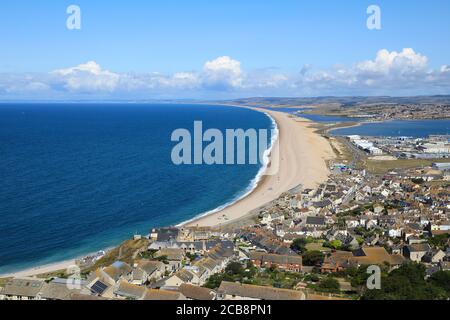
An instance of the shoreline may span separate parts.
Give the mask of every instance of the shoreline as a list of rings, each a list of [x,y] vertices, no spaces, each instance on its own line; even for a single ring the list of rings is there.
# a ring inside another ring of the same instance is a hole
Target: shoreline
[[[389,119],[383,120],[367,121],[359,121],[356,123],[350,125],[333,128],[327,129],[326,132],[334,136],[341,136],[339,135],[333,135],[332,132],[337,130],[346,129],[364,126],[365,125],[376,124],[380,124],[392,122],[396,121],[403,122],[410,122],[431,121],[435,121],[450,120],[450,119],[445,118],[441,118],[443,119]]]
[[[23,277],[35,277],[42,274],[53,273],[61,270],[66,270],[75,266],[78,266],[77,262],[85,258],[89,257],[94,256],[103,250],[106,254],[115,247],[108,247],[108,248],[93,252],[81,255],[74,258],[52,262],[40,265],[33,267],[27,267],[23,269],[17,269],[17,271],[10,272],[8,273],[0,274],[0,278]]]
[[[223,209],[213,213],[203,215],[181,224],[179,226],[192,227],[222,227],[243,219],[262,207],[277,199],[280,195],[301,185],[306,188],[315,188],[329,177],[329,171],[326,161],[331,159],[335,156],[328,141],[318,133],[310,125],[315,122],[299,117],[294,118],[289,114],[262,108],[239,106],[233,106],[247,108],[268,114],[276,121],[279,131],[278,138],[274,145],[270,157],[270,164],[260,181],[251,193]]]
[[[262,112],[271,120],[272,124],[272,130],[274,134],[271,139],[270,147],[265,151],[264,156],[264,162],[257,174],[250,182],[247,188],[242,192],[243,194],[237,196],[232,200],[214,209],[198,215],[192,218],[180,223],[175,226],[180,227],[187,226],[201,219],[220,212],[236,204],[250,195],[257,189],[259,184],[265,179],[267,170],[271,160],[270,156],[276,143],[279,138],[279,127],[277,122],[270,114],[266,112]],[[238,107],[240,106],[226,105],[232,107]]]
[[[310,126],[315,122],[299,117],[292,118],[290,114],[260,108],[232,105],[222,105],[224,106],[246,108],[266,114],[272,121],[277,134],[274,140],[272,136],[271,145],[266,155],[267,159],[249,186],[250,190],[238,198],[213,210],[178,224],[177,227],[220,227],[244,219],[253,214],[255,210],[262,208],[278,198],[281,194],[301,185],[312,188],[328,178],[329,171],[325,162],[335,156],[329,143]],[[76,260],[90,255],[87,254],[81,257],[29,268],[6,274],[1,274],[0,278],[19,277],[30,277],[66,269],[71,266],[76,265]],[[286,145],[291,145],[296,141],[292,137],[300,138],[298,142],[308,139],[310,150],[315,149],[314,156],[319,154],[320,162],[317,157],[313,157],[314,161],[305,157],[306,151],[301,152],[285,149]],[[294,179],[283,179],[289,176],[277,174],[267,175],[268,171],[278,170],[279,165],[284,174],[291,169],[296,172]],[[310,164],[303,167],[299,172],[295,161],[302,158]],[[318,177],[302,179],[302,174],[307,174],[315,171],[319,173]],[[224,216],[224,211],[226,216],[230,212],[231,220],[221,221]],[[319,150],[314,142],[319,142],[324,152]],[[284,163],[294,159],[294,162],[285,167]],[[243,206],[248,209],[236,213]],[[306,139],[297,134],[304,133]],[[291,136],[290,133],[298,133]],[[255,195],[257,201],[254,203]],[[112,248],[103,250],[107,251]]]
[[[21,270],[5,274],[0,274],[0,278],[24,277],[33,277],[42,274],[50,273],[55,272],[61,270],[65,270],[72,266],[76,266],[76,259],[71,259],[48,264],[42,265]]]

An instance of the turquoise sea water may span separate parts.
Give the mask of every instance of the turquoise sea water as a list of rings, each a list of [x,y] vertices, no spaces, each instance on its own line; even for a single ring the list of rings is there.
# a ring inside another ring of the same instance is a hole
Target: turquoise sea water
[[[202,119],[204,129],[272,128],[273,122],[265,114],[246,109],[221,106],[177,105],[103,104],[1,104],[0,112],[0,274],[72,258],[116,245],[136,233],[147,234],[152,227],[174,225],[233,201],[249,191],[262,165],[175,166],[171,160],[171,151],[175,143],[170,140],[172,131],[179,128],[192,130],[194,121]]]

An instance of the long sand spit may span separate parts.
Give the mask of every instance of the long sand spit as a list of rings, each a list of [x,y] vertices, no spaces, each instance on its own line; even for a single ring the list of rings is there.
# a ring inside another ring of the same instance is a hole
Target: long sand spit
[[[288,114],[259,108],[251,108],[254,110],[267,113],[277,122],[279,132],[278,141],[274,144],[270,157],[270,162],[263,177],[253,191],[249,195],[226,208],[220,211],[193,220],[185,224],[186,226],[215,227],[228,224],[243,218],[251,212],[277,199],[280,195],[301,185],[304,188],[314,188],[326,181],[329,175],[329,169],[326,161],[333,159],[335,155],[328,141],[323,137],[315,132],[311,121],[301,118],[296,118]]]
[[[301,185],[306,188],[314,188],[327,179],[329,172],[326,162],[334,157],[334,153],[327,140],[315,132],[311,121],[300,118],[296,118],[284,113],[262,109],[252,108],[254,110],[267,113],[276,121],[279,132],[277,141],[272,148],[269,165],[263,177],[259,182],[256,188],[246,197],[221,211],[193,220],[185,225],[189,226],[210,227],[216,227],[234,222],[247,216],[250,212],[263,206],[278,198],[283,193]],[[75,264],[75,260],[68,260],[0,276],[4,277],[12,277],[33,276],[65,269]]]

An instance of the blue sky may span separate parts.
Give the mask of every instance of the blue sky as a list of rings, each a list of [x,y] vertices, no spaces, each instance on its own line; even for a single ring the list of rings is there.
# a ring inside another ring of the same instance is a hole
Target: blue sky
[[[234,0],[94,1],[15,0],[2,3],[0,13],[0,38],[2,42],[0,53],[0,98],[18,98],[111,97],[116,98],[149,97],[200,98],[275,95],[299,96],[304,95],[385,94],[400,95],[412,92],[426,93],[449,93],[447,68],[450,63],[450,0],[398,0],[394,1],[336,0],[295,1],[287,0]],[[382,49],[400,54],[391,56],[392,69],[379,71],[391,81],[409,81],[401,87],[376,85],[385,83],[374,70],[375,66],[356,68],[359,63],[376,61],[377,53]],[[81,30],[67,30],[66,25],[66,7],[76,3],[81,9]],[[382,30],[368,30],[366,9],[371,3],[381,7]],[[67,70],[92,61],[89,68],[80,68],[56,75],[54,70]],[[297,76],[301,70],[308,70],[309,78]],[[356,81],[345,84],[340,74]],[[431,74],[430,80],[424,84],[420,79]],[[17,89],[31,83],[32,90]],[[174,85],[174,77],[177,73],[183,80],[181,85],[178,77]],[[209,61],[212,67],[205,71],[205,64]],[[410,48],[414,51],[402,53],[405,48]],[[85,83],[73,85],[77,80]],[[323,86],[324,80],[331,82]],[[99,84],[106,81],[106,87]]]

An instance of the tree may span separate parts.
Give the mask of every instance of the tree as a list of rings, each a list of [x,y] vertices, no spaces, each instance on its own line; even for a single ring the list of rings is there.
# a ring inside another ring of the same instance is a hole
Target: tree
[[[317,284],[317,289],[320,291],[324,292],[339,293],[340,291],[340,285],[338,281],[334,278],[330,277],[327,277],[320,280],[318,286]]]
[[[158,252],[158,250],[150,249],[147,251],[141,252],[140,254],[141,258],[146,259],[154,259],[155,257],[156,252]]]
[[[168,258],[167,255],[161,255],[163,256],[156,257],[156,261],[157,260],[164,263],[165,264],[169,264]]]
[[[424,265],[423,264],[415,263],[406,263],[399,268],[395,270],[390,273],[390,277],[393,278],[400,276],[406,277],[407,279],[411,284],[415,286],[422,285],[425,283],[426,269]]]
[[[441,235],[437,235],[430,238],[429,239],[428,241],[431,246],[439,248],[443,250],[447,247],[447,244],[449,240],[450,236],[449,234],[443,234]]]
[[[257,273],[258,269],[256,268],[252,262],[253,261],[248,261],[247,264],[246,269],[244,273],[244,276],[247,278],[253,278]]]
[[[329,242],[329,246],[330,248],[338,250],[339,249],[342,247],[342,242],[339,240],[333,240]]]
[[[190,252],[186,252],[186,256],[189,260],[190,262],[194,261],[197,257],[195,254],[191,254]]]
[[[446,279],[447,275],[438,274],[434,279],[427,282],[425,279],[425,266],[418,263],[407,263],[387,275],[383,275],[381,281],[381,290],[366,290],[361,299],[370,300],[445,300],[449,298],[449,296],[445,289],[437,284]]]
[[[359,238],[358,236],[357,241],[360,247],[361,246],[363,245],[365,241],[364,238],[360,237]]]
[[[450,296],[450,271],[440,271],[435,273],[430,277],[429,282],[433,285],[437,287],[439,287],[446,291],[447,295]]]
[[[358,288],[366,285],[369,275],[367,272],[367,266],[363,266],[359,267],[351,267],[345,270],[345,275],[350,278],[350,282],[352,286]]]
[[[416,184],[423,184],[425,182],[423,178],[413,178],[411,181]]]
[[[205,287],[210,289],[214,289],[219,288],[223,280],[223,276],[220,274],[216,274],[211,276],[207,279],[207,280],[204,286]]]
[[[268,270],[270,273],[274,273],[278,271],[278,266],[275,264],[271,264],[271,265]]]
[[[241,263],[237,262],[232,262],[226,267],[225,271],[227,274],[234,275],[241,275],[244,273],[244,269]]]
[[[307,251],[306,246],[307,244],[307,240],[303,238],[296,238],[298,239],[294,239],[293,243],[291,245],[291,249],[296,252],[301,254],[306,252]]]
[[[318,265],[322,263],[324,259],[324,254],[319,251],[309,251],[302,255],[303,259],[303,265],[308,266],[314,266]]]
[[[312,274],[308,274],[304,277],[304,281],[318,282],[319,280],[319,279],[318,275],[314,274],[310,273]]]

